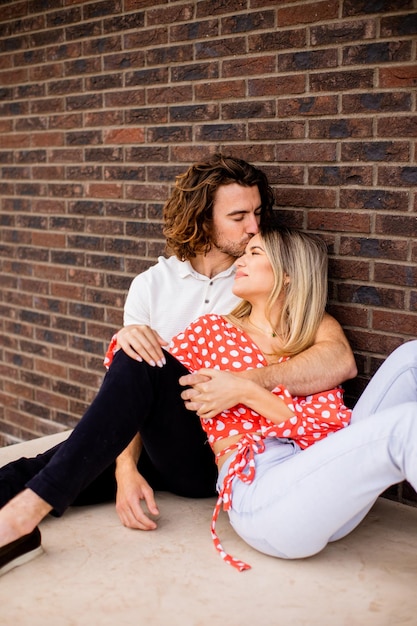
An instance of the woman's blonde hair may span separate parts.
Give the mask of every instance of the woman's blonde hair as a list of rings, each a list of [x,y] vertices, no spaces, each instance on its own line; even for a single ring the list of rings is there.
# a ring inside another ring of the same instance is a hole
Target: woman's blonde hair
[[[280,354],[291,356],[299,353],[313,345],[318,328],[324,315],[327,299],[327,279],[328,261],[326,244],[317,236],[294,229],[284,229],[272,223],[261,228],[261,235],[267,256],[271,264],[274,276],[274,285],[266,305],[266,317],[270,320],[271,309],[279,297],[283,295],[282,313],[278,325],[274,329],[282,337],[283,345]],[[233,323],[237,323],[251,313],[251,303],[244,300],[228,316]]]
[[[257,186],[261,197],[261,223],[271,218],[274,201],[274,194],[263,171],[241,159],[220,154],[214,154],[205,161],[197,163],[189,167],[185,173],[176,177],[176,183],[171,196],[166,203],[163,210],[164,225],[163,232],[166,238],[168,252],[175,254],[181,260],[188,260],[199,254],[208,252],[213,244],[213,206],[216,192],[220,186],[235,183],[245,187]]]

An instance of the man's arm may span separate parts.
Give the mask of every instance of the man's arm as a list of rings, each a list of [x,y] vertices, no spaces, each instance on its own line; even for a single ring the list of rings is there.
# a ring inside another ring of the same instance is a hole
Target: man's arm
[[[341,327],[333,317],[326,315],[319,328],[314,345],[305,351],[282,363],[274,364],[264,368],[258,368],[241,372],[237,375],[251,380],[267,389],[271,390],[279,384],[284,385],[292,395],[299,395],[303,396],[334,388],[346,380],[356,376],[357,370],[352,351]],[[202,376],[197,373],[184,376],[180,379],[180,384],[192,388],[184,390],[181,394],[189,410],[198,411],[203,403],[207,410],[215,411],[216,414],[240,402],[233,389],[217,384],[216,380]]]
[[[141,501],[144,500],[150,513],[158,516],[158,510],[155,502],[153,490],[137,469],[137,465],[142,448],[141,439],[139,433],[116,459],[116,470],[115,475],[117,484],[116,501],[116,510],[121,521],[126,527],[144,530],[152,530],[156,528],[156,522],[146,515],[141,506]],[[167,344],[158,334],[146,325],[128,325],[117,332],[117,348],[123,349],[130,357],[140,361],[144,360],[152,366],[164,367],[165,357],[160,347]]]
[[[144,360],[152,366],[163,366],[165,359],[162,347],[168,344],[159,334],[150,327],[150,305],[152,300],[147,277],[151,269],[136,276],[130,286],[124,307],[124,327],[117,332],[117,348],[121,349],[132,358],[136,360]],[[142,509],[141,501],[144,500],[150,513],[154,515],[159,514],[155,503],[153,490],[137,469],[137,465],[142,447],[141,439],[138,434],[130,444],[119,456],[116,460],[116,470],[115,474],[117,483],[116,504],[116,509],[120,519],[126,527],[147,530],[156,528],[155,522],[146,515]]]
[[[314,345],[301,353],[282,363],[276,364],[263,368],[246,371],[241,374],[266,388],[271,390],[279,384],[284,385],[292,395],[303,396],[334,388],[346,380],[356,377],[357,369],[351,348],[339,323],[329,315],[325,315],[317,333]]]
[[[153,515],[158,515],[159,512],[155,502],[153,490],[141,474],[138,472],[137,465],[142,448],[142,441],[138,433],[124,451],[117,457],[115,475],[117,484],[116,503],[116,510],[124,526],[131,528],[145,530],[152,530],[157,527],[156,522],[146,515],[141,506],[141,501],[144,500],[149,511]]]

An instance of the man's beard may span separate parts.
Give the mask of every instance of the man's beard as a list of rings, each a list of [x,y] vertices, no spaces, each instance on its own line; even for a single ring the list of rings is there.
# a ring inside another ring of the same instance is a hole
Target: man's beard
[[[235,258],[238,258],[244,254],[246,246],[251,238],[251,236],[249,236],[244,240],[240,242],[235,242],[227,240],[215,235],[212,246],[216,248],[221,252]]]

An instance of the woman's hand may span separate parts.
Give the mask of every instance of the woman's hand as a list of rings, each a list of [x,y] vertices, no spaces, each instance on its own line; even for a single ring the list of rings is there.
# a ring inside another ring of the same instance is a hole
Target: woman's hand
[[[148,326],[144,325],[128,325],[117,332],[117,347],[122,349],[127,355],[136,360],[145,360],[149,365],[162,367],[165,363],[165,357],[161,347],[169,345],[159,334]]]
[[[242,402],[245,387],[248,381],[241,377],[236,373],[204,368],[195,373],[184,376],[179,379],[181,385],[191,387],[182,391],[181,396],[185,403],[186,408],[196,412],[200,418],[210,418],[214,417],[223,411]]]
[[[154,497],[154,491],[142,475],[137,470],[124,475],[117,480],[116,509],[118,515],[123,525],[131,529],[148,530],[153,530],[157,528],[157,523],[142,509],[142,500],[145,503],[150,515],[155,516],[160,515]]]

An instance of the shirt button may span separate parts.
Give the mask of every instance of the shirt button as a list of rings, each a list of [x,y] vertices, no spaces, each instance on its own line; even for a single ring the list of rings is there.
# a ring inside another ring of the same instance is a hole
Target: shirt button
[[[206,304],[210,302],[210,301],[206,299],[204,302],[206,303]]]

